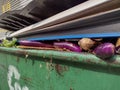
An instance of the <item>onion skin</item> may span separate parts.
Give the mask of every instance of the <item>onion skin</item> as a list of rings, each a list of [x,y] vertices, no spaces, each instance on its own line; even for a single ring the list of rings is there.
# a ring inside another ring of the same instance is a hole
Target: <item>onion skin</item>
[[[79,40],[78,43],[78,44],[83,50],[90,51],[90,50],[96,43],[96,42],[89,38],[83,38]]]
[[[116,47],[119,47],[120,45],[120,38],[118,38],[116,43]]]
[[[23,40],[18,42],[20,46],[21,45],[26,46],[39,47],[54,47],[51,45],[45,44],[40,42],[32,41]]]
[[[95,48],[94,53],[94,54],[100,58],[105,59],[112,57],[115,53],[115,46],[111,43],[104,43],[100,45]]]
[[[79,46],[69,42],[54,42],[53,46],[54,45],[56,47],[69,49],[71,51],[77,52],[81,52],[82,51],[80,47]]]

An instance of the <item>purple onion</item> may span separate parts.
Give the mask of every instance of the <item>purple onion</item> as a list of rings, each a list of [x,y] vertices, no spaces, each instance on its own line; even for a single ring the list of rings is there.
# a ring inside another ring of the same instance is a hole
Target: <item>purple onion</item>
[[[39,47],[54,47],[52,45],[46,44],[40,42],[32,41],[22,40],[18,42],[20,45],[26,46]]]
[[[54,42],[54,46],[56,46],[60,48],[65,48],[70,50],[71,51],[77,52],[81,52],[81,48],[79,46],[69,42]]]
[[[96,55],[97,56],[103,59],[106,59],[112,57],[115,53],[115,46],[111,43],[106,43],[102,44],[95,48],[94,52]]]

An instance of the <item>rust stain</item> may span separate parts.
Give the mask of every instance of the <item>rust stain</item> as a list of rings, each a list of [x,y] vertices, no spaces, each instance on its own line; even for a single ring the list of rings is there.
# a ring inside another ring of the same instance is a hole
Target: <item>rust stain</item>
[[[64,71],[68,71],[68,67],[66,66],[64,66]]]
[[[20,78],[27,82],[31,82],[33,80],[30,78],[26,77],[22,77]]]
[[[62,74],[63,70],[61,65],[57,64],[56,66],[55,64],[55,69],[57,73],[61,76],[64,76]]]
[[[50,63],[54,62],[53,61],[51,56],[50,59]]]
[[[58,57],[62,57],[62,59],[66,59],[65,60],[69,57],[61,55]]]
[[[55,89],[51,86],[50,85],[50,90],[54,90]]]
[[[46,55],[45,54],[41,55],[44,57],[42,58],[46,58]]]
[[[21,50],[23,51],[19,50],[17,51],[16,52],[16,53],[25,54],[25,56],[28,52]]]
[[[85,61],[92,64],[96,64],[96,62],[94,62],[89,59]]]
[[[54,70],[55,65],[53,63],[52,56],[48,62],[48,60],[44,60],[47,61],[46,66],[46,68],[50,71]]]
[[[68,67],[57,64],[56,63],[55,68],[56,72],[61,76],[63,76],[63,72],[68,71]]]
[[[20,60],[18,56],[17,58],[17,62],[21,61]]]
[[[46,64],[46,68],[49,72],[50,71],[54,70],[55,65],[53,63],[47,62]]]
[[[19,50],[18,51],[17,49],[16,54],[20,54],[25,55],[25,59],[27,63],[27,59],[29,55],[27,51]],[[20,61],[18,60],[17,60],[18,62]]]
[[[72,57],[72,61],[78,61],[80,59],[77,57]]]
[[[0,64],[0,68],[1,66],[2,68],[7,70],[7,67],[4,65]]]
[[[87,59],[89,60],[86,60],[86,62],[91,63],[91,60]]]
[[[71,87],[70,90],[73,90]]]
[[[32,65],[36,64],[35,63],[35,60],[32,60]],[[27,58],[26,61],[27,63]]]

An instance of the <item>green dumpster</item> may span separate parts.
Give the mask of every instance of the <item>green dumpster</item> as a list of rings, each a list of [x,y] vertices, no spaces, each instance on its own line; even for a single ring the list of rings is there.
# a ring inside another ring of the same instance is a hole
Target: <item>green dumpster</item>
[[[14,48],[10,48],[0,47],[0,90],[119,90],[120,88],[120,57],[119,55],[115,55],[115,56],[111,58],[111,62],[106,62],[102,60],[91,54],[85,53],[81,53],[65,52],[46,50],[27,50]]]

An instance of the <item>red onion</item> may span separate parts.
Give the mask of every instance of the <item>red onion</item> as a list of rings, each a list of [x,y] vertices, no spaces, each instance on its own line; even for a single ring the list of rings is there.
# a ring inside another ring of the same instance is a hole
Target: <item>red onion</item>
[[[23,40],[18,42],[20,45],[26,46],[39,47],[54,47],[51,45],[45,44],[40,42],[32,41]]]
[[[96,55],[97,56],[103,59],[106,59],[112,57],[115,53],[115,46],[111,43],[106,43],[102,44],[95,48],[94,52]]]
[[[54,46],[56,46],[60,48],[65,48],[70,50],[71,51],[77,52],[81,52],[81,48],[79,46],[69,42],[54,42]]]

